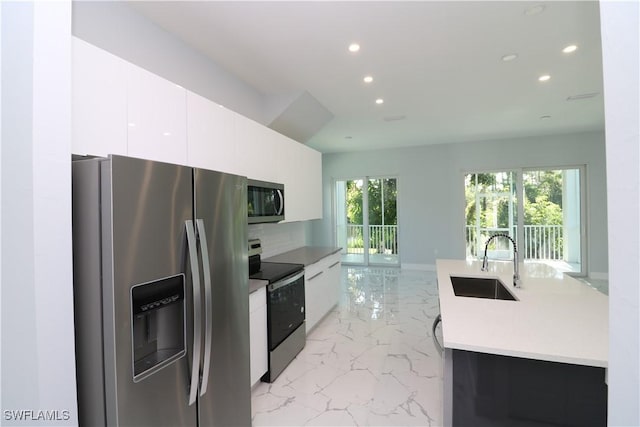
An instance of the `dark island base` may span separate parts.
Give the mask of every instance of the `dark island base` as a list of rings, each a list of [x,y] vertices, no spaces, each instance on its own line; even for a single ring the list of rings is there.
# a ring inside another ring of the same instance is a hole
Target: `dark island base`
[[[524,427],[533,426],[606,426],[607,420],[607,386],[605,382],[605,369],[601,368],[494,355],[458,350],[453,350],[453,426],[495,427],[510,426]]]

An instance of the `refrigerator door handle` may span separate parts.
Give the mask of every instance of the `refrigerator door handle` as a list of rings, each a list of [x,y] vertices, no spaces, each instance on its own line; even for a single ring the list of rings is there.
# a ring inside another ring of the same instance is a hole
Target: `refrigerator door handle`
[[[195,230],[192,219],[185,222],[192,277],[193,299],[193,349],[189,398],[189,407],[196,402],[199,382],[200,359],[202,335],[201,326],[202,322],[201,303],[200,276],[198,264]]]
[[[202,379],[200,394],[201,397],[206,393],[208,382],[211,359],[212,335],[212,326],[213,322],[212,315],[212,294],[211,275],[209,258],[204,221],[201,219],[197,219],[196,222],[202,257],[204,282],[205,300],[205,343]]]

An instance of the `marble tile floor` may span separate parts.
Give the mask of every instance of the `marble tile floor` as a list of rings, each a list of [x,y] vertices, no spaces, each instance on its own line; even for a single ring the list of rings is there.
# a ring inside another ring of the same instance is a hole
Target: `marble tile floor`
[[[304,349],[272,384],[260,383],[252,390],[252,422],[254,426],[438,426],[442,424],[442,360],[433,342],[431,326],[439,311],[435,273],[387,268],[343,267],[341,297],[339,303],[309,335]]]

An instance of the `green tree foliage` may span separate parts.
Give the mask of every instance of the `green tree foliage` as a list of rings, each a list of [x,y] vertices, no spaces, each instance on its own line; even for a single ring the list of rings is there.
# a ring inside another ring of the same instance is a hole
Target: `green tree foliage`
[[[465,188],[466,204],[465,216],[467,225],[475,225],[476,221],[476,209],[479,208],[480,226],[484,228],[508,228],[509,224],[509,194],[512,190],[513,184],[513,173],[481,173],[467,175]],[[490,197],[480,197],[478,201],[480,206],[476,206],[476,193],[482,194],[493,195]]]
[[[509,194],[512,190],[513,182],[504,174],[498,179],[499,174],[491,173],[467,174],[465,191],[466,199],[466,210],[465,214],[468,225],[476,225],[476,209],[480,208],[480,228],[509,228]],[[523,177],[525,193],[524,207],[525,213],[525,224],[534,225],[562,225],[562,170],[526,172]],[[493,198],[480,197],[479,202],[480,206],[476,207],[476,193],[495,194]]]
[[[397,181],[394,177],[385,179],[370,179],[367,186],[369,210],[369,225],[397,225]],[[347,218],[349,224],[363,224],[363,190],[364,184],[363,180],[351,180],[346,182],[347,188],[346,192],[347,206]]]

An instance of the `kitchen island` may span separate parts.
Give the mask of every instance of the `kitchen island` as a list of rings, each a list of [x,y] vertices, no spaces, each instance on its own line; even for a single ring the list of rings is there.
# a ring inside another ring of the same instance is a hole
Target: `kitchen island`
[[[518,423],[527,422],[572,425],[572,416],[579,412],[598,422],[606,415],[606,389],[605,380],[608,355],[608,297],[583,283],[544,264],[534,263],[521,264],[520,273],[522,282],[520,289],[513,286],[513,262],[490,261],[488,272],[482,272],[480,261],[450,260],[437,260],[437,273],[444,353],[444,425],[481,424],[486,415],[490,425],[515,425],[514,416]],[[515,298],[514,301],[455,296],[451,277],[498,278]],[[582,405],[597,409],[596,413],[585,411]],[[466,418],[481,413],[481,420]],[[566,396],[577,396],[577,403]],[[496,415],[501,422],[489,417]]]

